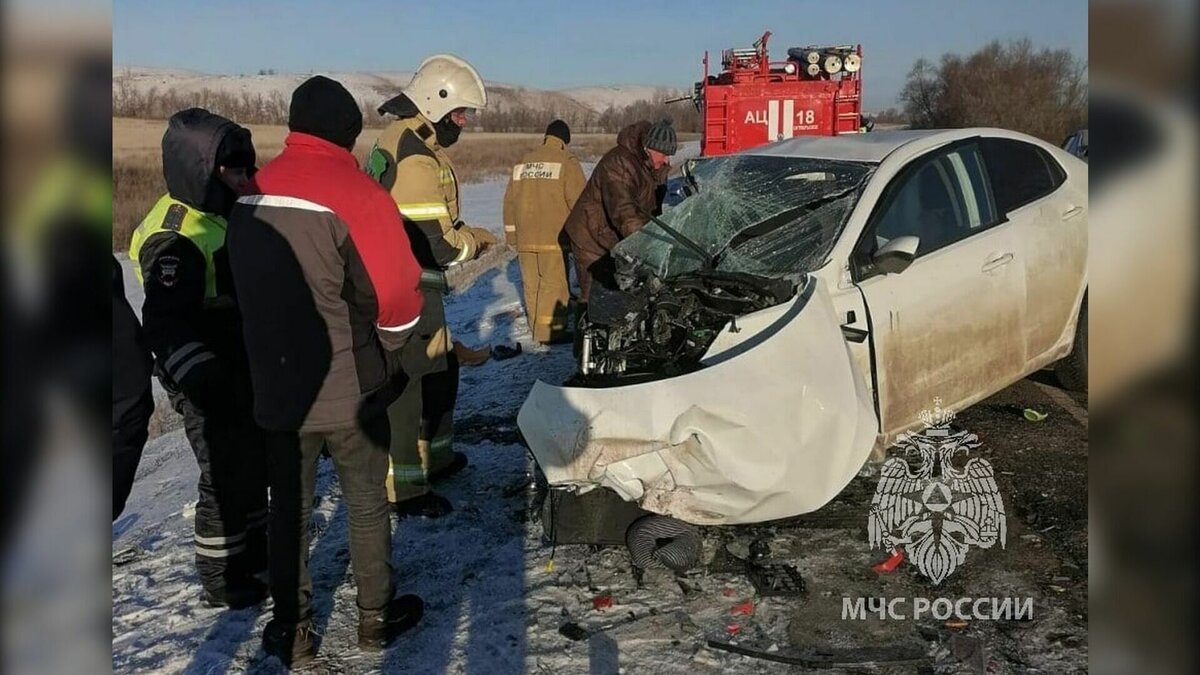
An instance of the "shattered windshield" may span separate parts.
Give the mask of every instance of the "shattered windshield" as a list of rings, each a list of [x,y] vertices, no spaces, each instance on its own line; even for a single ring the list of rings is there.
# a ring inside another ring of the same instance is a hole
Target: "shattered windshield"
[[[622,270],[636,274],[647,271],[663,278],[701,270],[708,264],[718,271],[739,272],[775,277],[801,274],[819,268],[825,261],[875,165],[807,158],[747,155],[734,155],[696,161],[690,171],[698,192],[665,210],[661,218],[670,228],[699,245],[709,255],[709,260],[652,221],[616,246],[613,252]]]

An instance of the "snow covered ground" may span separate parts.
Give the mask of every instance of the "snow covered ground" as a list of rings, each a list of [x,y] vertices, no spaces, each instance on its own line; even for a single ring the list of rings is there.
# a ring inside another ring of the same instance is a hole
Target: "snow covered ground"
[[[428,606],[422,623],[383,654],[363,654],[354,646],[356,613],[348,547],[348,523],[331,463],[322,461],[318,476],[319,503],[314,513],[312,558],[315,625],[321,637],[319,672],[492,673],[552,672],[559,673],[750,673],[781,666],[703,649],[703,635],[727,633],[732,605],[753,595],[748,582],[734,578],[707,581],[709,593],[685,595],[671,575],[648,573],[644,587],[636,588],[625,549],[592,550],[582,546],[549,547],[541,542],[541,524],[528,508],[532,466],[515,425],[515,414],[535,380],[562,381],[574,370],[570,345],[542,348],[532,343],[520,302],[520,274],[514,259],[506,261],[449,298],[446,312],[454,334],[469,345],[522,343],[524,355],[463,370],[456,419],[456,447],[468,455],[471,467],[438,488],[455,506],[454,513],[440,520],[394,520],[393,557],[397,590],[422,595]],[[126,511],[112,529],[112,654],[114,671],[183,673],[278,672],[281,665],[260,650],[261,631],[270,617],[270,607],[224,612],[202,606],[193,565],[192,533],[197,469],[182,431],[174,430],[150,440]],[[464,219],[499,228],[503,180],[463,187]],[[589,628],[629,615],[648,617],[575,643],[557,633],[563,622],[575,621]],[[770,601],[758,604],[759,632],[771,627]],[[127,290],[136,307],[141,304],[141,294],[127,267]],[[612,594],[612,608],[594,609],[593,597]]]
[[[393,554],[397,590],[425,597],[426,619],[383,654],[356,650],[354,588],[349,562],[347,518],[331,465],[320,465],[311,562],[316,626],[320,635],[320,673],[538,673],[639,674],[778,673],[788,666],[709,649],[706,639],[734,640],[766,650],[808,649],[810,653],[916,650],[941,673],[1067,673],[1087,664],[1086,498],[1087,430],[1065,412],[1035,425],[1012,410],[1053,405],[1030,380],[1017,384],[963,413],[959,421],[989,443],[984,454],[1006,468],[997,478],[1007,500],[1012,497],[1008,547],[979,555],[936,590],[908,565],[889,575],[870,572],[881,554],[868,548],[865,531],[875,479],[857,479],[818,512],[777,524],[706,529],[706,561],[728,539],[741,556],[748,541],[761,536],[770,544],[769,560],[795,565],[807,584],[804,597],[760,598],[744,575],[700,571],[682,581],[653,570],[637,585],[625,549],[542,544],[540,520],[530,505],[533,468],[515,425],[516,412],[536,379],[559,383],[574,370],[569,346],[535,347],[521,309],[520,271],[510,256],[490,256],[495,267],[478,266],[469,285],[450,295],[446,312],[454,334],[469,345],[522,344],[524,356],[463,370],[456,417],[456,446],[470,457],[470,467],[438,488],[456,507],[445,519],[394,521]],[[196,496],[196,465],[175,417],[163,400],[125,515],[113,525],[112,668],[119,673],[278,673],[282,668],[258,646],[271,606],[234,612],[203,608],[192,560],[192,521]],[[941,620],[846,621],[845,599],[942,597],[1032,598],[1038,615],[1029,621],[972,621],[970,627],[951,627]],[[463,220],[498,231],[505,180],[463,186]],[[27,635],[48,624],[37,592],[7,598],[4,609]],[[75,577],[41,572],[89,564],[84,556],[66,556],[52,546],[18,571],[34,581]],[[912,673],[915,664],[896,665],[883,660],[839,672]],[[558,631],[569,620],[595,631],[589,639],[571,641]],[[54,467],[55,484],[90,485],[90,481]],[[135,307],[143,300],[126,262],[126,290]],[[76,673],[58,652],[43,656],[62,666],[46,670]],[[696,154],[696,142],[681,147],[675,163]],[[597,629],[631,615],[636,620],[602,632]],[[70,585],[60,584],[60,595],[84,597]],[[42,533],[34,524],[24,536],[36,540]],[[612,607],[598,607],[597,598],[611,597]],[[50,506],[63,506],[50,491]]]
[[[649,571],[641,585],[635,581],[625,549],[544,545],[538,513],[531,508],[531,465],[514,417],[535,379],[560,382],[574,370],[569,345],[546,349],[532,345],[520,302],[520,273],[511,256],[497,255],[465,276],[473,280],[448,298],[447,315],[454,334],[469,345],[521,343],[523,356],[463,370],[456,419],[456,447],[468,455],[471,467],[438,487],[456,508],[444,519],[393,521],[393,558],[397,591],[422,595],[428,606],[423,622],[383,654],[363,654],[354,647],[356,618],[346,515],[331,465],[320,465],[311,557],[315,619],[321,642],[317,673],[506,673],[683,674],[785,672],[787,665],[712,650],[707,639],[733,640],[769,651],[806,650],[808,654],[875,654],[882,662],[828,672],[914,672],[916,663],[889,663],[898,653],[922,655],[936,672],[1076,672],[1088,661],[1086,511],[1087,430],[1064,412],[1034,426],[1010,410],[1053,404],[1028,380],[964,412],[959,421],[988,442],[987,455],[1009,469],[997,476],[1007,500],[1013,497],[1008,546],[978,556],[936,590],[908,564],[890,575],[870,571],[881,555],[867,546],[865,524],[876,480],[856,478],[834,501],[812,514],[779,523],[705,530],[705,561],[723,545],[742,556],[753,538],[770,543],[769,560],[795,565],[808,585],[803,597],[759,598],[745,575],[700,569],[681,581],[662,571]],[[281,672],[281,665],[259,648],[271,607],[221,612],[202,606],[193,566],[192,539],[196,469],[189,447],[164,401],[126,512],[112,527],[112,663],[114,671],[201,674]],[[927,598],[944,594],[950,597],[1032,598],[1038,615],[1031,620],[974,621],[965,629],[934,618],[906,621],[846,620],[844,602],[856,598]],[[463,187],[464,220],[500,231],[503,179]],[[22,631],[37,631],[41,597],[26,595],[7,599],[5,616],[20,616]],[[46,555],[21,568],[30,577],[75,560]],[[569,621],[594,631],[586,640],[571,641],[558,632]],[[143,300],[126,262],[127,292],[136,308]],[[68,473],[55,476],[56,484],[89,485]],[[677,162],[697,152],[693,142],[682,147]],[[636,620],[607,630],[600,628],[631,616]],[[74,586],[61,584],[59,595],[74,596]],[[65,665],[46,672],[81,672]]]

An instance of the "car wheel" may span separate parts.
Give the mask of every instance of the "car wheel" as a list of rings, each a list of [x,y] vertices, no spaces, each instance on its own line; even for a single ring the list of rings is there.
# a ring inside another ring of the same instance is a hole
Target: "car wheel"
[[[647,515],[631,523],[626,533],[626,543],[635,566],[642,569],[654,567],[666,567],[676,572],[683,572],[699,564],[702,558],[703,544],[702,536],[698,528],[671,517],[658,515]]]
[[[1088,385],[1088,359],[1087,355],[1088,341],[1088,323],[1087,300],[1085,295],[1079,314],[1072,352],[1057,363],[1055,368],[1057,378],[1066,389],[1074,391],[1087,391]]]

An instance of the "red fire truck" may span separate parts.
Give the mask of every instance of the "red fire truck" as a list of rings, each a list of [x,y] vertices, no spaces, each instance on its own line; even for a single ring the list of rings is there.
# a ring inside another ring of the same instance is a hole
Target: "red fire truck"
[[[858,133],[864,130],[862,115],[861,45],[850,46],[789,48],[785,61],[771,61],[766,48],[771,32],[766,32],[749,48],[733,48],[722,51],[720,73],[710,76],[708,52],[704,58],[704,80],[696,83],[692,98],[703,117],[701,156],[722,155],[796,136]]]

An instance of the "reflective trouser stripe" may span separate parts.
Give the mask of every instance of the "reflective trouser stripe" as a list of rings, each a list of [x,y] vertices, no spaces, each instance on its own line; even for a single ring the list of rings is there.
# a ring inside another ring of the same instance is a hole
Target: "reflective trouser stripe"
[[[214,354],[205,348],[203,343],[195,341],[186,344],[172,353],[163,363],[163,368],[175,383],[181,382],[192,368],[201,363],[215,358]]]
[[[246,548],[246,544],[242,543],[232,547],[224,549],[214,549],[205,547],[197,543],[196,550],[197,555],[210,558],[227,558],[238,554],[244,552]]]
[[[424,467],[419,464],[414,465],[410,464],[403,465],[399,464],[392,464],[389,470],[389,476],[404,482],[417,483],[423,483],[426,479],[426,473]]]
[[[454,458],[453,445],[453,432],[448,432],[437,436],[430,441],[421,441],[420,445],[424,445],[424,451],[428,473],[436,473],[447,467],[452,463]]]
[[[540,316],[536,318],[535,323],[536,326],[546,326],[552,331],[560,331],[566,328],[565,318],[561,316]]]
[[[452,448],[453,442],[453,433],[447,433],[436,436],[429,441],[429,445],[431,453],[435,453],[448,451]]]
[[[219,536],[207,537],[196,534],[194,538],[197,544],[209,546],[220,546],[237,543],[243,540],[246,536],[245,531],[237,534],[226,536]]]
[[[210,352],[206,351],[194,356],[183,364],[174,372],[168,371],[171,376],[177,383],[182,381],[186,376],[190,370],[201,363],[215,359],[215,355]]]
[[[179,362],[204,348],[203,342],[193,341],[186,344],[173,352],[170,357],[165,360],[163,364],[164,369],[169,370],[174,369]]]
[[[389,451],[389,473],[386,483],[389,500],[395,502],[421,496],[429,491],[422,458],[417,447],[422,394],[422,380],[419,376],[411,379],[399,398],[388,407],[388,415],[392,431],[392,436]]]

